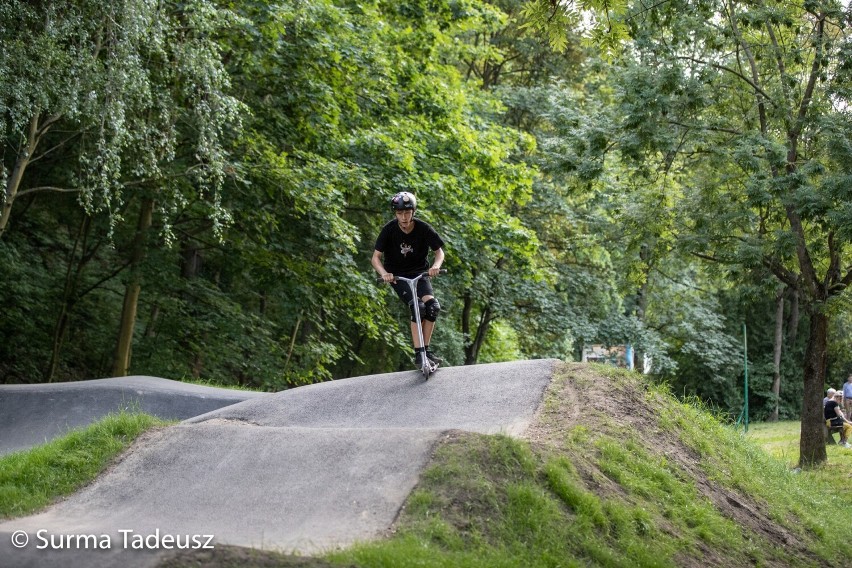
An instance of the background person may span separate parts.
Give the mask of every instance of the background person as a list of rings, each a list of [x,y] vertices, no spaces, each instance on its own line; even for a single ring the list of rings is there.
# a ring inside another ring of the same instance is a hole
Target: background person
[[[824,417],[826,420],[826,427],[842,427],[841,434],[840,445],[846,448],[852,448],[848,441],[849,437],[852,432],[852,422],[849,421],[841,409],[841,402],[843,398],[843,394],[840,390],[834,393],[833,398],[826,403],[824,407]]]

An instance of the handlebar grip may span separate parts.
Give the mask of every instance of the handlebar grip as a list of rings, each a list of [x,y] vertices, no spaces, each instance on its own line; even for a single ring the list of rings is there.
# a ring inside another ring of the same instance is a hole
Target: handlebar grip
[[[447,273],[447,269],[442,268],[440,269],[439,270],[439,274],[445,274]],[[422,276],[429,276],[429,272],[427,271],[422,273]]]

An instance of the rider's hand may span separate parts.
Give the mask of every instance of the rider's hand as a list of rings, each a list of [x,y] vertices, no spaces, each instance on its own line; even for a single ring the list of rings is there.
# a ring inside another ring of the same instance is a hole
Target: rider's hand
[[[395,279],[393,274],[391,273],[386,273],[382,275],[382,278],[385,282],[389,283],[394,282]]]
[[[437,267],[433,266],[429,268],[428,273],[430,277],[433,277],[439,275],[440,271],[440,267]]]

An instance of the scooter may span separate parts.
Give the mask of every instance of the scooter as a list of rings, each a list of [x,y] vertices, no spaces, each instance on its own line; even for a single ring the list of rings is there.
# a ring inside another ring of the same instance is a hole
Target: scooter
[[[422,333],[421,321],[418,298],[416,289],[418,280],[425,276],[429,276],[429,272],[424,272],[413,278],[407,278],[399,276],[395,276],[395,280],[406,282],[410,289],[412,294],[416,327],[420,345],[424,346],[424,339]],[[426,380],[438,369],[439,365],[430,361],[424,351],[420,370]],[[377,283],[384,283],[384,278],[377,278]],[[446,269],[441,269],[440,274],[446,274]]]

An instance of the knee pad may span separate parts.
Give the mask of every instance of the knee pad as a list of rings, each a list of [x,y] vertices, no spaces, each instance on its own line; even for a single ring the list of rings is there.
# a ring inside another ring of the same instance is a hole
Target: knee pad
[[[441,307],[437,299],[433,297],[433,298],[424,303],[424,307],[422,312],[424,319],[429,320],[427,321],[435,322],[441,310]]]
[[[415,313],[414,300],[409,302],[409,306],[411,313],[411,322],[416,322],[417,321]],[[422,320],[425,316],[424,314],[425,306],[424,302],[418,299],[418,307],[420,314]]]

